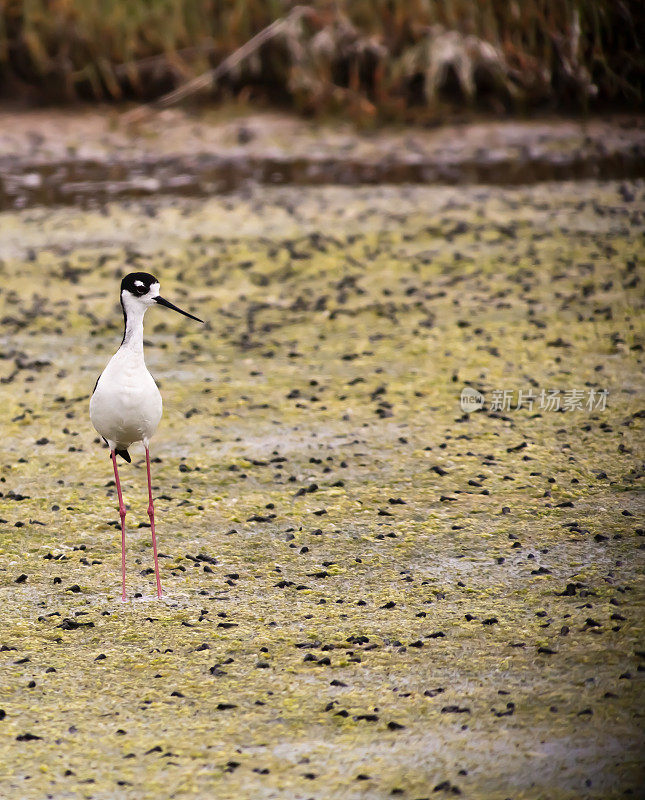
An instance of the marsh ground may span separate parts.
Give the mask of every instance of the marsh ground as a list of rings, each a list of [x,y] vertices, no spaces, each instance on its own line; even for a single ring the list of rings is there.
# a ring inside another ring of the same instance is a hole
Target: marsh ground
[[[154,199],[105,206],[93,212],[39,208],[0,215],[3,415],[0,512],[0,709],[0,796],[8,798],[437,798],[603,798],[642,795],[643,563],[642,501],[637,493],[643,454],[642,312],[644,183],[584,183],[510,189],[397,187],[259,189],[209,200]],[[164,601],[154,600],[142,451],[121,472],[128,505],[128,603],[119,602],[120,541],[110,463],[89,424],[87,406],[94,380],[120,340],[119,279],[136,268],[159,275],[164,295],[207,319],[205,328],[157,309],[147,316],[147,361],[164,395],[165,416],[153,447]],[[582,409],[515,408],[519,391],[581,391]],[[463,414],[458,397],[466,384],[485,393],[485,409]],[[513,408],[490,408],[500,390],[515,390]],[[605,407],[586,408],[591,391],[609,391]]]

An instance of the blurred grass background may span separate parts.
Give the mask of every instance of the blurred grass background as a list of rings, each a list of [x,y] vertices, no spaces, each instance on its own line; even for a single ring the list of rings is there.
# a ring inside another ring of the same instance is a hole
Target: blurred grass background
[[[645,64],[641,42],[645,19],[643,0],[353,0],[316,0],[307,5],[303,14],[290,16],[278,34],[199,95],[199,100],[231,100],[292,107],[307,114],[348,113],[358,119],[427,121],[446,111],[468,108],[493,113],[637,107],[642,104]],[[293,5],[282,0],[0,0],[0,96],[36,104],[96,100],[152,100],[210,69],[275,20],[288,15]]]

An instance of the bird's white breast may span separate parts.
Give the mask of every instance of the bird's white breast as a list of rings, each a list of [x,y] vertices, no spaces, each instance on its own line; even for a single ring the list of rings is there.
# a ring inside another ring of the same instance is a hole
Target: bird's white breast
[[[123,346],[112,358],[101,375],[90,401],[90,418],[95,428],[101,436],[119,448],[126,448],[135,441],[147,442],[155,432],[162,415],[162,401],[160,393],[146,366],[142,355]]]

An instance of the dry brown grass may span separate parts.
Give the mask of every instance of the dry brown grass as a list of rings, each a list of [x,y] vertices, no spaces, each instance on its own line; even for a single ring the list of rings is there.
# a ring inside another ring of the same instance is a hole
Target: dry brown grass
[[[644,17],[638,0],[485,0],[408,0],[404,3],[391,0],[315,0],[307,6],[311,13],[291,17],[280,32],[207,89],[206,97],[235,96],[289,104],[309,113],[348,111],[358,117],[401,119],[433,117],[441,109],[471,106],[499,111],[540,106],[583,109],[594,103],[637,106],[642,102],[645,59],[637,34]],[[287,16],[293,4],[273,0],[0,0],[0,91],[6,96],[58,102],[79,99],[155,99],[216,66],[274,20]]]

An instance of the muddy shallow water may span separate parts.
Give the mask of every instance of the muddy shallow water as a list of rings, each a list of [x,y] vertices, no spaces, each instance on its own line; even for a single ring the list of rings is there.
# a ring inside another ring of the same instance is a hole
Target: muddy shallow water
[[[645,178],[645,119],[637,114],[571,119],[547,119],[483,121],[430,128],[389,126],[365,131],[340,120],[309,120],[273,112],[240,114],[240,107],[193,114],[172,110],[150,114],[135,124],[114,108],[55,111],[0,111],[0,210],[41,205],[68,204],[93,208],[106,201],[164,194],[187,197],[229,192],[251,185],[338,185],[423,184],[458,185],[462,184],[515,185],[558,180]]]
[[[644,183],[550,183],[512,189],[484,187],[259,188],[212,199],[150,198],[86,210],[37,208],[0,214],[3,438],[0,492],[0,752],[2,797],[351,798],[602,798],[642,795],[643,580],[642,457],[643,447],[642,312]],[[128,514],[128,603],[119,602],[120,540],[110,462],[88,423],[87,404],[94,380],[120,340],[119,278],[135,268],[157,274],[165,296],[207,320],[205,328],[156,308],[146,317],[147,360],[164,396],[165,416],[152,448],[164,601],[155,600],[142,451],[121,471]],[[458,401],[464,385],[484,393],[484,409],[464,414]],[[539,406],[542,389],[580,400],[565,410]],[[493,407],[503,390],[514,391],[512,407]],[[519,389],[536,397],[516,409]]]

